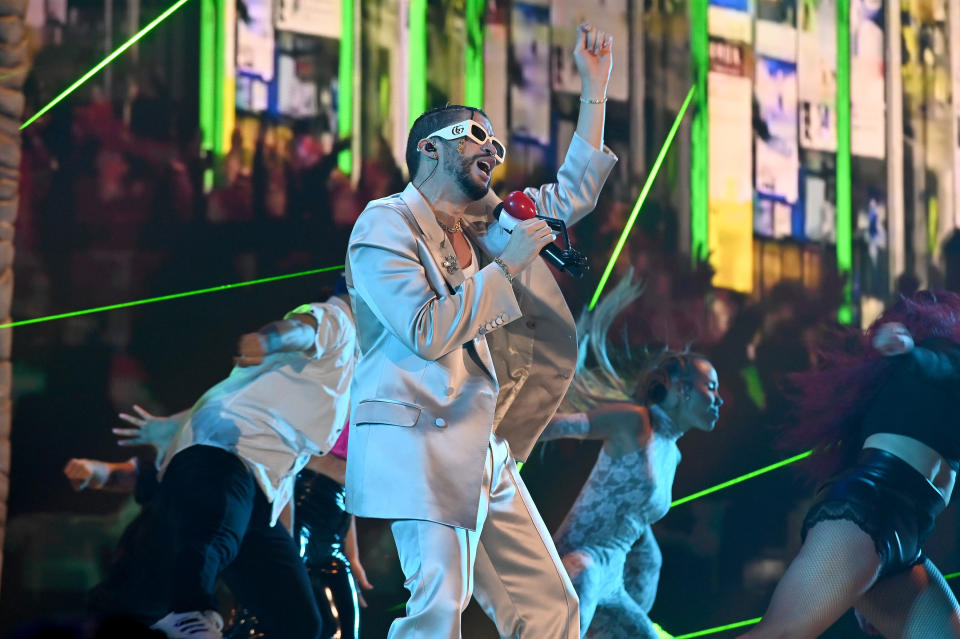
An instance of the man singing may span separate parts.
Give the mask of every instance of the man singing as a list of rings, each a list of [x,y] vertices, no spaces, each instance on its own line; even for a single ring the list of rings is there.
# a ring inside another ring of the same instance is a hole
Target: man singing
[[[419,116],[409,132],[406,155],[411,181],[403,192],[368,204],[352,232],[347,255],[347,271],[362,355],[354,379],[347,471],[347,506],[356,516],[389,519],[410,594],[405,617],[392,624],[389,638],[459,639],[462,613],[473,594],[504,637],[579,638],[577,598],[549,535],[518,473],[514,459],[525,459],[565,393],[577,361],[575,325],[557,284],[538,251],[555,238],[544,220],[524,220],[509,235],[492,217],[499,200],[489,188],[491,173],[505,158],[505,149],[482,110],[450,105]],[[591,211],[616,158],[603,144],[606,91],[612,60],[610,35],[584,24],[578,30],[574,56],[583,83],[577,130],[555,183],[527,190],[541,214],[573,223]]]

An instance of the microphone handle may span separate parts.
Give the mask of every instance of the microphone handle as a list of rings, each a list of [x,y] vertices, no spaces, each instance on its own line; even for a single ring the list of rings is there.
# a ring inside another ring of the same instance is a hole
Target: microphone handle
[[[546,261],[562,271],[564,271],[577,278],[582,278],[584,274],[583,269],[577,264],[567,262],[562,255],[562,250],[555,244],[551,243],[542,248],[540,253]]]
[[[553,243],[551,243],[541,249],[540,254],[546,261],[554,266],[558,269],[578,278],[582,278],[584,274],[584,269],[579,263],[569,262],[563,256],[564,251],[560,247]],[[504,210],[504,206],[501,201],[494,210],[494,217],[499,220],[503,229],[510,233],[521,220],[514,218]],[[566,238],[565,229],[560,221],[561,232]],[[548,224],[552,220],[547,220]],[[556,230],[553,225],[550,226]]]

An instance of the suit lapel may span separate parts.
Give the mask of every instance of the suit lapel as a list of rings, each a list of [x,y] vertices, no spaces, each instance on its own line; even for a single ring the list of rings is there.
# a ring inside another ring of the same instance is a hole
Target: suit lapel
[[[401,194],[401,198],[419,226],[425,243],[432,255],[437,267],[453,292],[461,286],[465,278],[451,243],[437,222],[433,212],[423,196],[412,184],[408,184]],[[473,244],[475,257],[478,261],[478,268],[492,261],[492,256],[499,255],[502,251],[485,231],[474,224],[467,224],[466,233],[468,240]],[[481,336],[465,345],[471,357],[494,381],[497,377],[492,356],[485,338]]]
[[[401,198],[413,216],[421,231],[425,244],[428,248],[440,272],[452,290],[456,290],[463,282],[465,278],[457,259],[453,246],[440,227],[429,205],[421,194],[412,184],[408,184],[401,194]]]

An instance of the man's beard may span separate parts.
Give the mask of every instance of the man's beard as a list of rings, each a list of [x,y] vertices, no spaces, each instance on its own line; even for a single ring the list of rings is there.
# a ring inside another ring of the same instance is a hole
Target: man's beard
[[[489,179],[483,184],[478,184],[471,174],[473,163],[478,158],[474,158],[469,161],[461,157],[459,162],[455,165],[453,173],[455,181],[463,193],[472,200],[478,200],[486,196],[489,190]]]

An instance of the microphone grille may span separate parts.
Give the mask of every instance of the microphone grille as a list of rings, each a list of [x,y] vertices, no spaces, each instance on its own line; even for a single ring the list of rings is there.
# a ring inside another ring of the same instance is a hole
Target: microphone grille
[[[538,215],[534,201],[522,191],[514,191],[507,195],[503,202],[505,211],[511,216],[520,220],[532,219]]]

